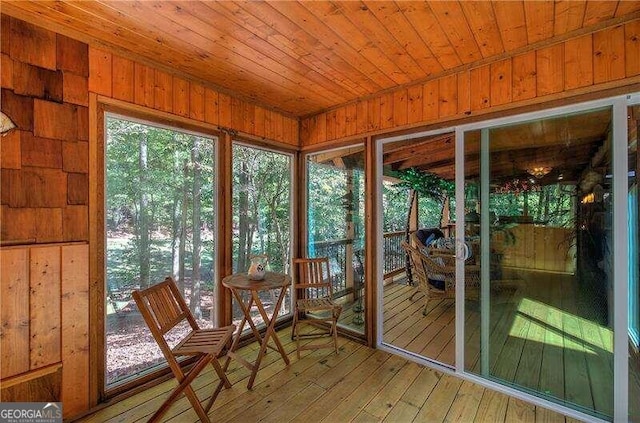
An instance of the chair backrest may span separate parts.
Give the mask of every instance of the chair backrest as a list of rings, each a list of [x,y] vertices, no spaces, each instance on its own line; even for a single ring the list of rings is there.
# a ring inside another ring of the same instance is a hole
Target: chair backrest
[[[293,260],[293,264],[297,269],[297,279],[294,285],[294,291],[297,299],[308,298],[333,298],[333,289],[331,281],[331,276],[328,257],[320,258],[298,258]]]
[[[167,277],[164,281],[143,290],[135,291],[132,294],[135,301],[141,313],[151,332],[168,361],[172,355],[171,350],[166,341],[164,335],[180,323],[186,319],[193,330],[199,329],[199,327],[177,287],[173,278]]]
[[[419,284],[427,284],[427,276],[420,256],[422,255],[419,250],[415,248],[405,241],[402,241],[401,244],[402,247],[408,255],[412,265],[413,273]]]

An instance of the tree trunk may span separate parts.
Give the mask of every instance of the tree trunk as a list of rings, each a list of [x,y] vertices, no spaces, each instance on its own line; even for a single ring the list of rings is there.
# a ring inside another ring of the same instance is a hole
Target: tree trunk
[[[181,174],[179,156],[176,150],[174,154],[174,170],[173,174],[174,186],[174,197],[172,207],[172,241],[171,245],[172,259],[172,277],[179,282],[179,272],[180,258],[181,256],[179,251],[180,237],[180,228],[181,216],[179,212],[181,205],[181,191],[178,187],[179,177]],[[177,142],[174,135],[173,141],[175,145]]]
[[[409,231],[410,231],[411,215],[412,206],[416,198],[417,192],[414,190],[410,190],[409,197],[409,201],[407,209],[407,215],[405,227],[405,240],[408,244],[410,242]],[[410,256],[407,253],[405,256],[405,265],[407,277],[407,280],[410,285],[413,285]]]
[[[238,252],[236,273],[244,271],[248,268],[247,263],[247,251],[248,243],[247,238],[249,230],[249,226],[248,211],[249,207],[248,200],[248,179],[247,175],[248,171],[248,167],[245,160],[241,164],[241,168],[238,177],[239,184],[238,197]]]
[[[148,156],[147,134],[146,132],[141,135],[139,142],[139,169],[140,173],[139,180],[139,219],[138,223],[139,237],[139,265],[140,287],[142,289],[149,287],[150,269],[149,227],[149,197],[147,192]]]
[[[201,302],[201,278],[200,274],[201,256],[201,184],[202,186],[199,146],[199,141],[195,137],[192,152],[193,176],[193,190],[192,249],[192,289],[190,301],[190,310],[196,319],[202,319]]]
[[[185,289],[185,257],[186,247],[187,229],[186,231],[188,212],[188,194],[189,192],[187,184],[188,181],[189,171],[186,159],[183,164],[182,193],[182,197],[180,217],[179,245],[178,256],[179,256],[178,287],[184,297]]]

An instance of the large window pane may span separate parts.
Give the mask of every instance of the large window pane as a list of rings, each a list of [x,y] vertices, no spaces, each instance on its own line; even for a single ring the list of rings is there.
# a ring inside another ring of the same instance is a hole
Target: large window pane
[[[337,301],[343,304],[343,311],[338,325],[360,333],[364,333],[364,247],[364,147],[351,147],[307,156],[307,201],[308,253],[309,257],[328,257],[334,286],[333,291]]]
[[[164,361],[161,353],[130,296],[133,290],[147,287],[162,281],[167,276],[173,276],[200,325],[204,327],[211,326],[214,303],[214,257],[216,241],[215,202],[215,140],[108,115],[106,123],[106,224],[107,231],[106,312],[106,384],[111,385],[135,376]],[[171,332],[168,336],[170,343],[175,336]]]
[[[234,144],[233,152],[233,272],[247,272],[253,255],[268,255],[268,270],[289,274],[291,259],[291,159],[291,155]],[[276,292],[264,291],[259,294],[268,315],[271,319],[276,300]],[[291,313],[290,291],[288,289],[280,312],[281,316]],[[243,317],[242,311],[234,299],[233,320],[236,325]],[[251,310],[253,322],[259,325],[264,323],[256,307]],[[244,330],[250,330],[248,324]]]
[[[468,289],[466,297],[466,335],[465,365],[467,370],[600,417],[611,418],[613,411],[613,265],[612,128],[611,107],[475,131],[465,132],[465,216],[467,241],[479,252],[480,285],[478,290]]]

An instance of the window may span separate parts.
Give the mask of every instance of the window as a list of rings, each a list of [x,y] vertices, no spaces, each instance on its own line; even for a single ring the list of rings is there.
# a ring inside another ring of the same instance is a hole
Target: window
[[[161,281],[168,275],[173,276],[192,311],[203,327],[212,326],[211,320],[214,315],[214,269],[216,245],[215,182],[215,139],[161,127],[113,115],[107,115],[106,120],[106,283],[106,372],[105,379],[107,388],[135,377],[165,361],[130,295],[133,290],[145,288]]]
[[[249,267],[251,255],[268,255],[268,270],[290,274],[292,221],[291,216],[292,195],[291,191],[292,155],[254,148],[239,144],[233,144],[233,268],[234,272],[246,272]],[[272,317],[275,295],[271,292],[260,292],[266,297],[261,299],[269,316]],[[291,314],[291,298],[288,290],[279,315]],[[234,299],[233,316],[233,323],[238,324],[244,315]],[[252,310],[253,320],[256,325],[264,324],[257,310]],[[244,330],[250,330],[248,324]]]
[[[330,266],[335,300],[344,306],[338,325],[360,334],[365,334],[364,319],[364,297],[365,293],[364,266],[365,243],[364,232],[364,147],[356,146],[307,156],[307,224],[308,242],[307,249],[309,257],[328,257]]]

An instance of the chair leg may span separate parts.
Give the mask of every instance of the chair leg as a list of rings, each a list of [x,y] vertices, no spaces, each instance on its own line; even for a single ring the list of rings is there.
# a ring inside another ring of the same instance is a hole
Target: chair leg
[[[298,314],[297,310],[294,310],[292,326],[291,339],[292,341],[295,340],[295,330],[298,320]]]
[[[231,384],[228,379],[218,360],[214,357],[211,362],[211,363],[214,368],[220,379],[220,380],[217,386],[205,408],[205,411],[208,412],[211,408],[217,397],[221,391],[223,387],[231,388]]]
[[[298,323],[295,328],[295,332],[296,348],[297,359],[299,360],[300,358],[300,342],[299,329],[300,325]]]
[[[179,384],[171,393],[149,420],[149,422],[158,422],[181,393],[184,391],[192,404],[197,414],[199,415],[203,422],[210,422],[197,397],[190,386],[191,383],[209,362],[210,358],[205,356],[196,362],[194,366],[187,375],[185,378],[178,366],[177,370],[180,374],[177,375]],[[189,389],[193,395],[194,402],[189,393]],[[204,418],[200,416],[200,412],[204,413]]]
[[[338,352],[338,347],[337,328],[337,319],[335,319],[333,320],[332,329],[333,333],[334,347],[336,355],[340,352]]]
[[[189,384],[184,390],[187,397],[192,405],[198,416],[203,423],[211,423],[206,411],[203,408],[197,396]]]

